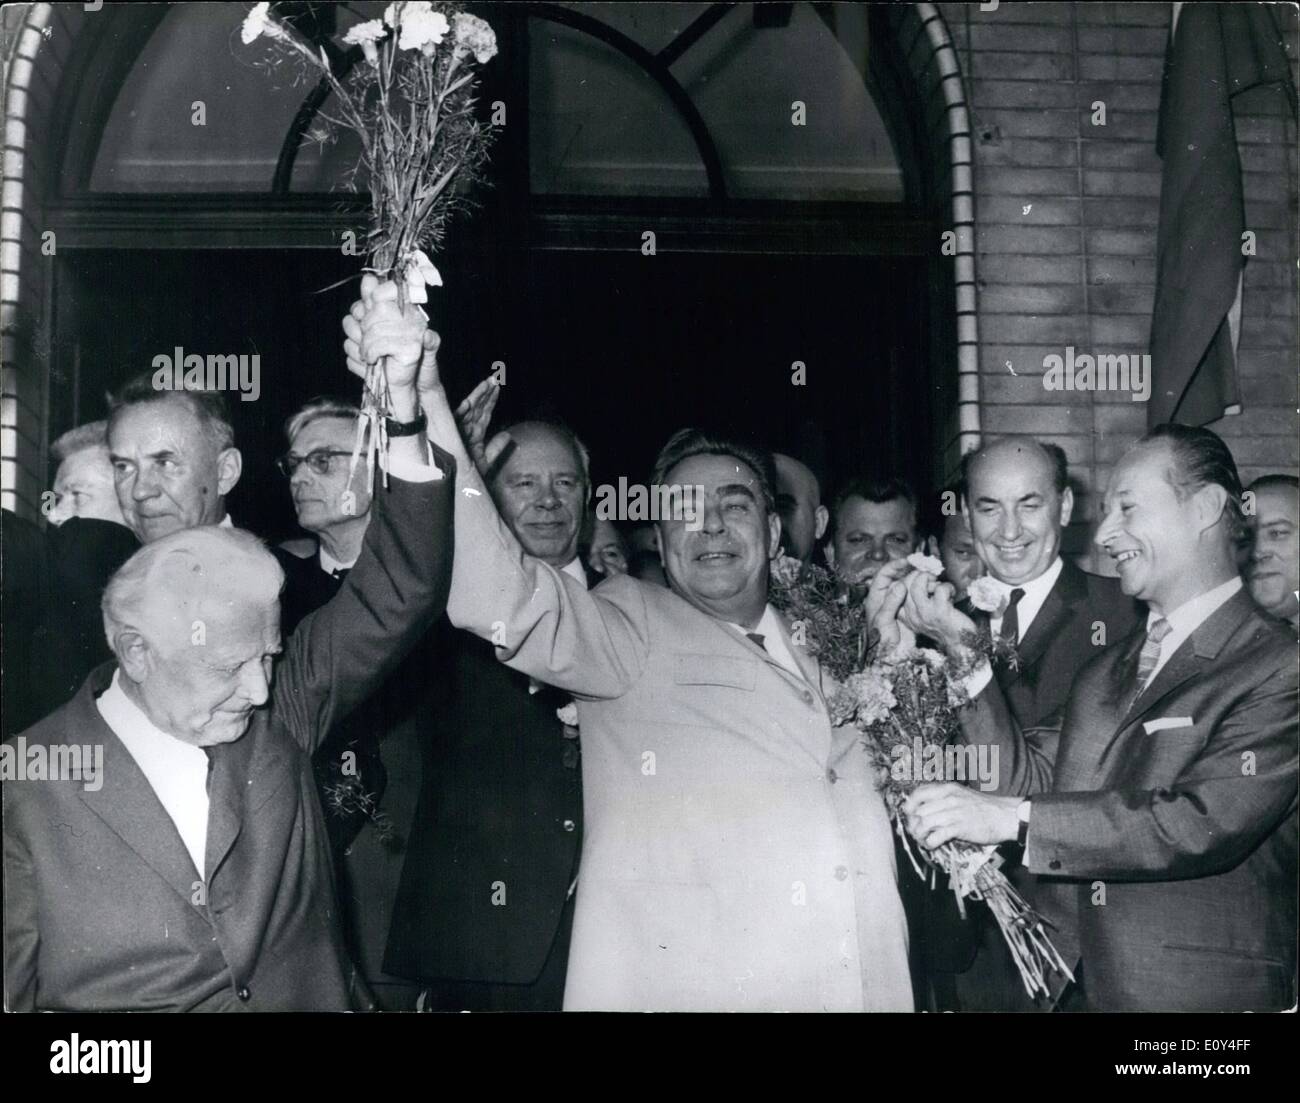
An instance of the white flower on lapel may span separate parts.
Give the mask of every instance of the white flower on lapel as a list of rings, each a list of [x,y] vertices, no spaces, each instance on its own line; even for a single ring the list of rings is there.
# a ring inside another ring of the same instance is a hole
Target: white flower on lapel
[[[577,728],[578,724],[578,713],[575,701],[571,701],[556,710],[556,716],[565,726]]]
[[[975,608],[995,616],[1002,611],[1005,601],[1003,592],[991,576],[983,576],[970,584],[966,593]]]

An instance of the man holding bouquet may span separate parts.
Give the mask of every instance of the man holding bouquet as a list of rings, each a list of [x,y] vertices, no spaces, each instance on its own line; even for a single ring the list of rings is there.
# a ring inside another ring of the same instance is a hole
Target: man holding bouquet
[[[1073,686],[1060,724],[1027,731],[1016,722],[986,667],[972,675],[963,731],[967,742],[997,746],[1002,766],[995,795],[952,784],[922,786],[907,802],[914,836],[933,849],[954,838],[989,845],[1019,839],[1027,869],[1040,877],[1039,903],[1062,928],[1056,938],[1067,961],[1082,961],[1076,992],[1063,1006],[1112,1011],[1277,1011],[1295,1003],[1297,740],[1297,674],[1294,638],[1253,606],[1237,574],[1234,549],[1242,524],[1240,486],[1231,453],[1210,430],[1165,424],[1130,449],[1116,467],[1095,541],[1116,562],[1124,593],[1145,601],[1150,611],[1144,627],[1084,665]],[[921,573],[892,591],[904,622],[943,641],[950,654],[959,654],[971,622],[952,606],[950,588]]]

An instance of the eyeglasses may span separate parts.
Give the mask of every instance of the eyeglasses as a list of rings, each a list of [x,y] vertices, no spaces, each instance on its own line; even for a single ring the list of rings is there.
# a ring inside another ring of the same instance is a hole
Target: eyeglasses
[[[350,451],[320,449],[303,456],[290,453],[275,460],[276,467],[284,476],[292,478],[301,464],[306,463],[311,472],[323,477],[330,473],[335,458],[352,456]]]

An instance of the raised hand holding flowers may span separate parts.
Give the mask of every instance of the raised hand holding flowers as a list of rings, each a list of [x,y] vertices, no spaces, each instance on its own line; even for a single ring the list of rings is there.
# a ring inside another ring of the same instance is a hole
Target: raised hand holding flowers
[[[487,22],[461,11],[460,5],[409,0],[389,4],[382,18],[356,24],[343,33],[342,44],[361,49],[366,63],[337,73],[324,46],[309,42],[290,21],[276,19],[275,4],[259,3],[247,14],[240,36],[245,45],[266,39],[277,62],[289,62],[319,72],[333,94],[321,116],[329,125],[355,131],[363,148],[353,176],[370,191],[371,218],[365,241],[370,260],[367,271],[397,284],[399,308],[428,301],[427,287],[442,285],[442,278],[429,256],[443,241],[450,218],[467,204],[466,196],[484,168],[492,130],[475,118],[478,66],[496,54],[496,38]],[[385,465],[384,419],[393,415],[381,365],[375,362],[366,378],[361,404],[363,421],[370,423],[370,464]],[[359,425],[354,465],[365,433]]]

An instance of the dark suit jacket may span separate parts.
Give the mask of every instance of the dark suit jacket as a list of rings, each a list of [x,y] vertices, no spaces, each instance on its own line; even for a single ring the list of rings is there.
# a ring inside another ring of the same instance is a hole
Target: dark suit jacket
[[[170,819],[132,757],[99,716],[94,697],[109,685],[111,664],[95,670],[75,699],[23,735],[28,745],[100,744],[104,749],[103,786],[94,792],[78,781],[6,783],[4,815],[6,1005],[12,1010],[270,1010],[345,1009],[356,1004],[354,976],[340,937],[332,864],[309,755],[335,718],[365,696],[445,606],[450,579],[453,460],[439,453],[446,479],[418,486],[391,479],[389,492],[380,492],[361,558],[336,599],[298,626],[277,663],[271,700],[239,740],[214,747],[204,886]]]
[[[29,647],[40,659],[34,671],[33,689],[37,708],[29,723],[46,716],[56,708],[72,699],[89,673],[99,665],[114,659],[105,637],[100,603],[105,586],[120,566],[141,546],[129,528],[106,520],[74,518],[57,527],[45,530],[50,580],[50,600],[46,603]]]
[[[1139,623],[1140,606],[1122,592],[1118,580],[1088,574],[1067,560],[1055,584],[1017,647],[1018,666],[1016,670],[1004,663],[995,664],[995,676],[1016,719],[1026,728],[1044,724],[1062,710],[1079,669],[1101,649],[1127,638]],[[977,623],[988,624],[988,615],[974,610]]]
[[[1068,960],[1081,954],[1087,1005],[1098,1010],[1275,1011],[1295,1003],[1297,836],[1297,647],[1293,636],[1255,608],[1244,588],[1216,611],[1182,644],[1130,710],[1119,713],[1133,686],[1144,629],[1087,662],[1076,679],[1060,726],[1023,730],[995,685],[989,685],[963,717],[966,739],[999,747],[1001,792],[1034,796],[1024,863],[1040,879],[1036,902],[1061,926],[1054,938]]]
[[[385,972],[414,979],[467,981],[516,985],[536,982],[556,941],[568,890],[574,879],[581,840],[582,809],[581,772],[575,740],[567,739],[555,711],[570,697],[547,687],[530,695],[529,678],[500,664],[491,645],[444,622],[439,625],[435,674],[439,704],[424,770],[424,786],[412,828],[384,961]],[[555,992],[556,1009],[563,993]]]

